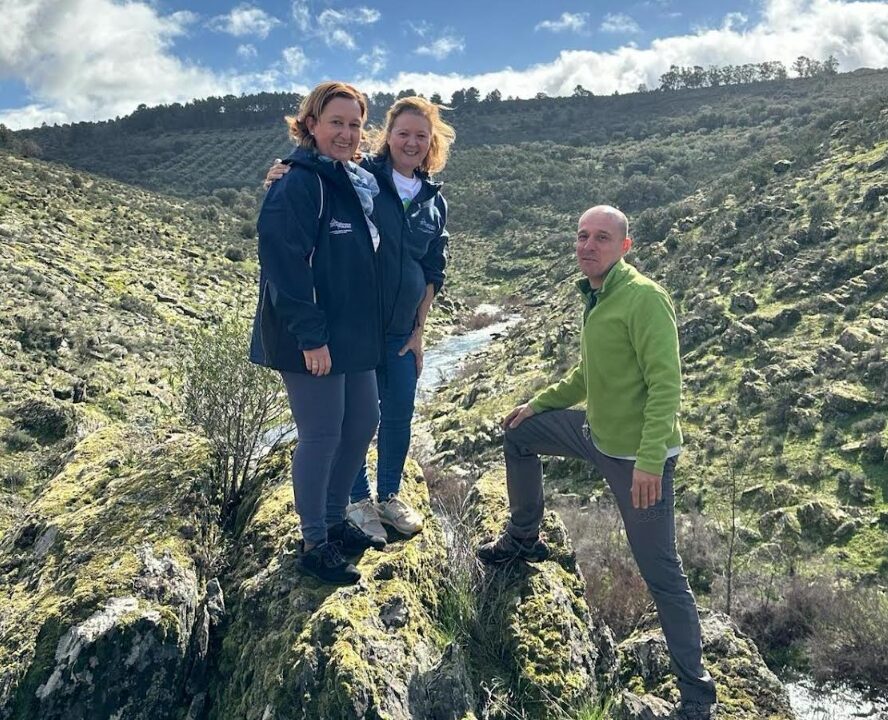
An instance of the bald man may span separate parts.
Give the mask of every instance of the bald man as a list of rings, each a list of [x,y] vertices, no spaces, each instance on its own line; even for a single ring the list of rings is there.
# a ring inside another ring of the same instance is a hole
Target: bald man
[[[604,475],[616,499],[635,560],[655,602],[677,678],[682,700],[676,717],[685,720],[708,720],[713,717],[716,698],[714,682],[702,664],[702,643],[697,608],[675,546],[673,474],[682,439],[678,417],[681,389],[679,350],[674,308],[666,291],[622,259],[632,246],[626,216],[614,207],[596,205],[579,217],[575,254],[584,279],[577,284],[585,300],[580,361],[569,374],[508,414],[503,421],[510,521],[501,537],[478,548],[479,557],[490,564],[519,560],[538,562],[549,557],[549,549],[538,534],[545,504],[540,454],[580,458],[592,463]],[[586,410],[567,409],[584,401]]]

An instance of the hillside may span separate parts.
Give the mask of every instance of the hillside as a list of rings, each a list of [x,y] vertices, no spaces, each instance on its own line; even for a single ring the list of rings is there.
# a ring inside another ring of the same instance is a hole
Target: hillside
[[[459,146],[505,146],[527,143],[549,142],[580,148],[650,138],[656,143],[668,142],[697,131],[752,130],[788,132],[815,122],[820,129],[853,113],[854,108],[870,97],[888,92],[888,71],[863,70],[841,75],[679,91],[638,93],[620,96],[562,98],[474,103],[460,106],[449,115],[456,128]],[[15,136],[36,141],[45,158],[163,192],[191,196],[208,194],[218,188],[256,188],[271,160],[289,152],[281,111],[271,118],[266,108],[279,109],[282,98],[265,94],[237,99],[237,106],[262,111],[225,114],[225,98],[200,105],[187,122],[180,119],[182,107],[139,111],[121,120],[102,123],[84,123],[22,131]],[[443,178],[460,186],[462,178],[449,172]],[[373,121],[380,122],[382,110],[374,107]],[[139,129],[151,122],[148,130]]]
[[[813,629],[797,618],[812,612],[807,622],[827,622],[810,603],[840,603],[829,587],[884,587],[888,573],[888,253],[888,109],[884,100],[823,130],[803,158],[791,152],[781,159],[766,146],[739,164],[731,164],[731,146],[722,154],[724,173],[682,201],[634,214],[636,245],[629,259],[671,291],[678,311],[685,378],[683,418],[687,446],[678,470],[678,504],[685,514],[680,544],[696,590],[717,608],[726,602],[729,544],[735,552],[732,583],[734,607],[779,664],[792,658]],[[578,356],[579,315],[571,229],[581,206],[615,197],[605,191],[577,201],[572,214],[538,196],[537,220],[486,237],[480,230],[467,253],[459,257],[473,281],[507,297],[526,317],[520,328],[467,365],[463,378],[441,393],[427,415],[438,453],[433,460],[470,476],[502,460],[496,419],[571,368]],[[583,466],[573,462],[548,463],[552,501],[595,506],[607,492]],[[545,165],[547,177],[570,178],[578,156],[572,148],[522,146],[522,154],[502,155],[523,163],[514,175]],[[822,628],[835,644],[806,659],[796,654],[791,662],[810,663],[823,677],[835,676],[839,656],[866,638],[838,640],[843,628]],[[846,623],[873,628],[863,616],[886,602],[877,593],[855,609],[842,605]],[[483,197],[484,166],[491,167],[493,150],[481,150],[472,160],[477,178],[475,195]],[[589,566],[605,586],[616,569]],[[689,154],[708,140],[691,134],[684,139]],[[580,544],[590,520],[580,516],[573,540]],[[884,669],[870,668],[870,681],[885,682]],[[797,621],[781,616],[783,603],[808,603],[787,610]],[[799,585],[823,591],[814,601]],[[598,156],[594,149],[586,162],[594,166]]]
[[[671,291],[678,311],[685,377],[683,421],[688,441],[678,471],[679,543],[691,581],[707,610],[704,631],[707,659],[722,687],[726,719],[792,718],[784,691],[751,644],[724,615],[730,583],[732,619],[755,638],[771,666],[888,688],[884,653],[888,579],[888,72],[870,72],[825,79],[618,97],[486,103],[454,113],[460,140],[445,174],[452,237],[447,299],[432,312],[439,331],[452,328],[454,301],[493,300],[523,315],[518,329],[489,346],[427,404],[422,423],[434,446],[422,469],[411,461],[404,483],[429,520],[426,533],[361,560],[365,584],[333,592],[298,579],[293,554],[300,535],[288,477],[288,447],[269,454],[229,507],[213,491],[217,470],[208,441],[182,419],[180,362],[194,335],[232,313],[250,314],[254,298],[256,182],[283,145],[281,127],[127,135],[96,128],[53,148],[66,129],[44,129],[46,156],[70,165],[0,154],[0,479],[0,720],[36,717],[259,718],[311,717],[592,718],[610,697],[623,711],[643,695],[653,704],[676,698],[662,647],[601,480],[574,462],[548,462],[549,534],[556,556],[536,570],[484,575],[471,559],[472,548],[495,532],[505,514],[498,418],[573,366],[579,329],[573,251],[576,216],[592,203],[613,202],[628,210],[636,243],[630,259]]]

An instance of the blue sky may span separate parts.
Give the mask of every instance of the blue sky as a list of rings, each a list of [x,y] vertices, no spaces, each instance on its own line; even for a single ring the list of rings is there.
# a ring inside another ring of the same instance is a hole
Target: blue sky
[[[322,79],[351,79],[367,92],[412,88],[425,93],[440,92],[446,100],[455,89],[474,85],[484,93],[498,87],[504,95],[567,94],[579,83],[597,93],[634,91],[642,82],[652,88],[670,64],[703,65],[782,60],[788,64],[801,53],[818,59],[835,54],[842,70],[888,66],[888,2],[835,0],[638,0],[634,2],[521,2],[465,0],[418,4],[380,0],[204,0],[0,0],[4,29],[0,36],[0,121],[14,128],[54,122],[101,119],[129,113],[140,103],[159,104],[218,94],[276,90],[303,91]]]

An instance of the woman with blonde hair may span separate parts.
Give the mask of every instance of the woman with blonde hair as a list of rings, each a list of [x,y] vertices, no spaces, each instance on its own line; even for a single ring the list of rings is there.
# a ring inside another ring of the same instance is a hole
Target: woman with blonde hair
[[[376,369],[381,359],[382,334],[377,277],[379,234],[371,218],[379,189],[375,177],[355,163],[367,112],[366,99],[353,85],[325,81],[304,98],[296,115],[287,119],[296,148],[286,161],[291,171],[266,194],[258,221],[260,272],[260,291],[253,329],[250,360],[281,372],[299,439],[291,461],[296,510],[300,514],[303,539],[297,565],[327,583],[352,584],[361,576],[346,556],[386,544],[367,535],[345,517],[350,491],[379,421]]]
[[[441,117],[439,107],[422,97],[415,96],[398,99],[388,111],[385,124],[372,143],[373,154],[364,158],[361,165],[372,173],[381,189],[374,203],[373,219],[380,232],[379,271],[383,327],[385,340],[383,361],[377,371],[380,414],[377,473],[377,499],[372,498],[365,462],[356,476],[347,516],[366,533],[383,542],[387,536],[384,525],[405,536],[421,531],[424,518],[399,495],[401,477],[409,445],[417,381],[423,367],[423,334],[426,318],[435,296],[444,284],[448,234],[446,228],[447,204],[431,174],[443,170],[456,133]],[[268,181],[280,177],[285,169],[278,165],[269,172]]]

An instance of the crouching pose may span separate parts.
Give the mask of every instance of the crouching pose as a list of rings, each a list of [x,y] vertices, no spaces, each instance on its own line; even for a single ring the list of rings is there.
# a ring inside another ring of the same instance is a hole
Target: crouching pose
[[[564,378],[508,414],[503,423],[510,520],[503,535],[478,549],[479,558],[491,564],[520,559],[532,562],[546,560],[550,551],[538,534],[545,504],[540,454],[585,459],[604,475],[617,501],[634,557],[655,602],[682,698],[677,717],[684,720],[709,720],[713,715],[716,698],[714,682],[702,664],[702,645],[698,611],[675,545],[673,475],[682,440],[678,417],[681,389],[679,350],[674,310],[667,292],[622,259],[631,247],[626,216],[614,207],[598,206],[587,210],[579,220],[575,253],[584,278],[578,285],[584,299],[581,357],[577,366]],[[586,411],[567,408],[585,401]]]

